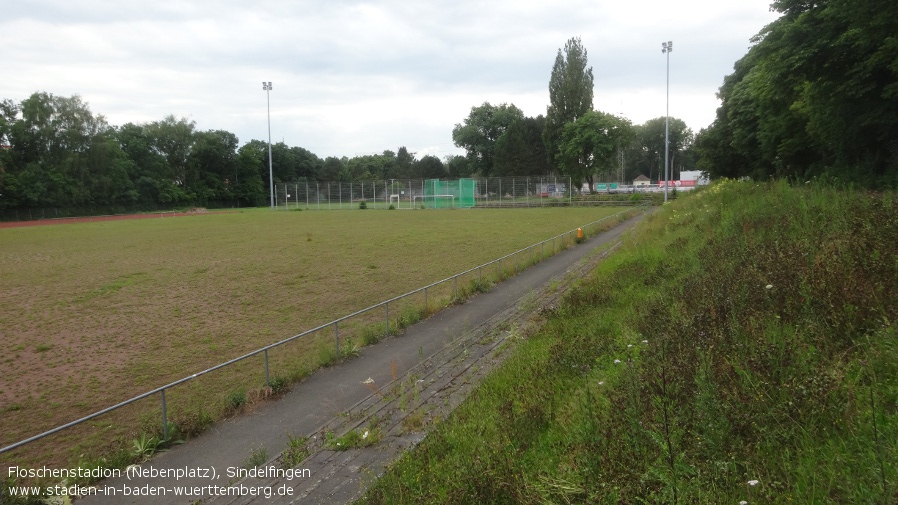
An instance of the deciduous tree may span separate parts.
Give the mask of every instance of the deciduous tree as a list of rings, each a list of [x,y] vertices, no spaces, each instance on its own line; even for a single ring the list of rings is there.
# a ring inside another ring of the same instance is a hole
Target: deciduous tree
[[[536,176],[548,174],[549,170],[548,156],[542,135],[545,124],[545,117],[541,115],[535,118],[527,117],[513,122],[499,138],[496,143],[493,176]]]
[[[585,182],[593,189],[594,176],[610,172],[615,166],[616,155],[618,147],[629,143],[634,135],[629,120],[599,111],[589,111],[574,121],[566,124],[561,134],[558,158],[563,172],[571,176],[573,185],[577,188]]]
[[[587,53],[578,36],[568,40],[563,49],[559,49],[553,66],[549,83],[549,93],[550,103],[547,109],[546,120],[543,137],[550,162],[553,168],[559,165],[559,149],[562,132],[566,124],[572,122],[593,109],[593,69],[588,66]]]
[[[452,134],[455,145],[466,150],[469,166],[475,171],[486,177],[491,175],[494,167],[494,152],[496,143],[509,126],[516,121],[523,119],[523,112],[513,104],[502,104],[495,107],[488,102],[484,102],[481,106],[472,108],[463,124],[456,124]]]

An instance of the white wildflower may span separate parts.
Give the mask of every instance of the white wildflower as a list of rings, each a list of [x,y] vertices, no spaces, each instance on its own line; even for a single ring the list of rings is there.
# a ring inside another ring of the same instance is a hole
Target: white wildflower
[[[603,385],[604,383],[604,381],[600,381],[599,380],[598,385]]]
[[[370,432],[366,430],[362,436],[362,439],[366,439],[368,437],[369,433]]]
[[[739,505],[748,505],[748,502],[744,500],[741,500],[739,503]]]
[[[642,340],[642,343],[647,344],[648,342],[648,340]]]
[[[621,360],[617,359],[616,360],[615,358],[614,363],[617,364],[621,363]]]
[[[632,348],[633,346],[632,344],[628,344],[627,347],[628,348]]]
[[[766,289],[769,290],[773,288],[773,285],[772,284],[768,284],[767,286],[766,284]]]
[[[760,482],[757,480],[749,480],[748,483],[748,485],[753,486],[757,485]]]

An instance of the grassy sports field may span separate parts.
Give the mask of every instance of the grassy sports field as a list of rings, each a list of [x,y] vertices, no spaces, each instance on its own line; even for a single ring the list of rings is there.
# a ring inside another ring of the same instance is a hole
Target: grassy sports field
[[[305,330],[622,210],[607,208],[534,208],[520,209],[432,211],[272,212],[260,209],[228,214],[6,229],[0,231],[0,369],[0,445],[4,446]],[[0,464],[65,464],[81,455],[114,450],[141,432],[159,428],[159,400],[155,397],[0,457]],[[169,417],[187,432],[221,415],[233,395],[257,389],[263,381],[262,360],[251,359],[169,391]],[[324,342],[304,340],[272,351],[272,377],[299,378],[323,359]],[[333,345],[332,331],[319,339]]]

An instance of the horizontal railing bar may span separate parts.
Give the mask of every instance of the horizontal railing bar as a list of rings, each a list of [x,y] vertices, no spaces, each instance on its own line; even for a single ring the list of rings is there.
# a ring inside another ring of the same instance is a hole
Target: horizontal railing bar
[[[443,283],[496,263],[534,247],[565,236],[577,230],[573,229],[491,261],[422,287],[344,316],[248,353],[139,395],[76,420],[0,449],[0,454],[4,453],[76,425],[90,420],[107,413],[204,375],[290,342],[303,336],[307,335],[388,304],[415,294]],[[626,210],[589,223],[580,227],[589,226],[630,211]]]

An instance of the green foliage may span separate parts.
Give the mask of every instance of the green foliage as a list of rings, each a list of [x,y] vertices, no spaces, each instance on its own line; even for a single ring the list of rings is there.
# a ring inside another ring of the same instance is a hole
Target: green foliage
[[[425,179],[435,179],[444,178],[448,175],[446,169],[443,163],[438,157],[431,155],[427,155],[419,160],[415,161],[410,175],[412,175],[416,178]]]
[[[307,447],[308,437],[294,437],[288,433],[288,447],[281,456],[281,467],[285,469],[293,468],[300,464],[305,459],[309,456],[309,451]]]
[[[514,354],[414,450],[393,467],[366,495],[366,503],[747,503],[890,503],[898,487],[898,331],[894,325],[898,314],[898,200],[895,195],[841,192],[816,184],[794,189],[783,183],[762,185],[728,182],[685,196],[655,212],[636,235],[568,295],[543,330],[522,342]]]
[[[173,422],[172,424],[177,427],[177,432],[179,436],[188,437],[195,437],[213,425],[214,420],[211,414],[205,410],[201,405],[191,410],[186,412],[177,412],[172,416]]]
[[[358,448],[367,447],[376,444],[382,436],[380,430],[376,427],[376,420],[365,428],[355,429],[349,431],[337,438],[333,432],[328,431],[325,435],[325,443],[327,447],[333,450],[342,451]]]
[[[153,456],[162,443],[162,442],[157,436],[148,436],[147,433],[143,433],[140,438],[134,439],[132,442],[133,446],[132,451],[132,455],[136,458],[141,461],[147,460]]]
[[[541,115],[535,118],[527,117],[512,122],[495,143],[493,175],[498,177],[511,176],[537,176],[549,173],[548,154],[542,138],[542,134],[545,124],[545,118]]]
[[[466,157],[455,155],[450,155],[445,158],[445,166],[447,171],[447,175],[451,178],[466,178],[471,176],[474,170],[470,165]]]
[[[9,489],[12,487],[17,487],[21,485],[15,478],[4,476],[0,481],[0,503],[7,505],[45,505],[45,501],[43,497],[39,496],[28,496],[12,495]]]
[[[587,53],[578,36],[568,40],[563,49],[559,49],[552,70],[549,85],[550,103],[548,107],[543,137],[544,143],[553,167],[560,165],[558,158],[562,132],[566,124],[574,121],[593,109],[593,85],[594,81],[592,68],[588,66]]]
[[[494,154],[496,143],[506,130],[514,123],[523,119],[523,112],[512,104],[502,104],[495,107],[488,102],[484,102],[481,106],[472,108],[468,116],[462,124],[456,124],[451,135],[457,147],[464,148],[467,152],[468,170],[479,173],[485,177],[492,175],[494,164]]]
[[[658,117],[633,127],[634,137],[632,143],[624,150],[625,165],[627,169],[624,180],[631,180],[641,174],[654,181],[664,179],[663,166],[665,142],[665,127],[667,121],[670,171],[671,180],[679,179],[678,173],[683,170],[695,170],[692,148],[695,136],[682,119],[671,117],[668,122],[666,117]]]
[[[251,141],[238,149],[238,140],[234,134],[221,130],[197,131],[193,121],[169,115],[162,120],[140,125],[129,123],[119,128],[109,126],[102,115],[94,115],[78,95],[66,98],[42,92],[33,94],[19,104],[4,100],[0,109],[0,132],[12,146],[0,153],[0,191],[4,195],[0,208],[51,207],[76,210],[91,209],[103,213],[134,212],[181,206],[253,206],[266,202],[268,171],[268,145],[260,141]],[[272,162],[276,181],[316,178],[322,170],[322,161],[308,150],[279,143],[272,147]]]
[[[361,201],[359,204],[359,209],[361,209],[362,210],[367,209],[367,202],[365,201]]]
[[[577,119],[564,125],[558,144],[556,160],[564,174],[571,176],[574,186],[579,186],[586,181],[592,189],[594,174],[609,174],[616,164],[618,147],[628,145],[633,137],[632,126],[628,120],[606,113],[595,111],[588,111]]]
[[[279,395],[287,391],[289,384],[288,378],[280,377],[269,378],[267,385],[273,395]]]
[[[722,102],[714,123],[700,134],[697,144],[702,166],[716,176],[750,176],[758,179],[782,177],[804,181],[823,174],[844,183],[877,187],[898,187],[898,86],[898,64],[894,61],[898,43],[898,4],[880,0],[836,0],[824,2],[778,1],[773,5],[783,16],[763,29],[748,54],[736,63],[734,73],[726,77],[718,95]]]
[[[268,454],[267,450],[263,447],[258,447],[260,448],[253,449],[251,453],[244,466],[247,468],[257,467],[264,464],[268,459]]]
[[[225,410],[226,414],[232,414],[238,412],[247,402],[246,390],[240,390],[229,393],[225,401]]]

